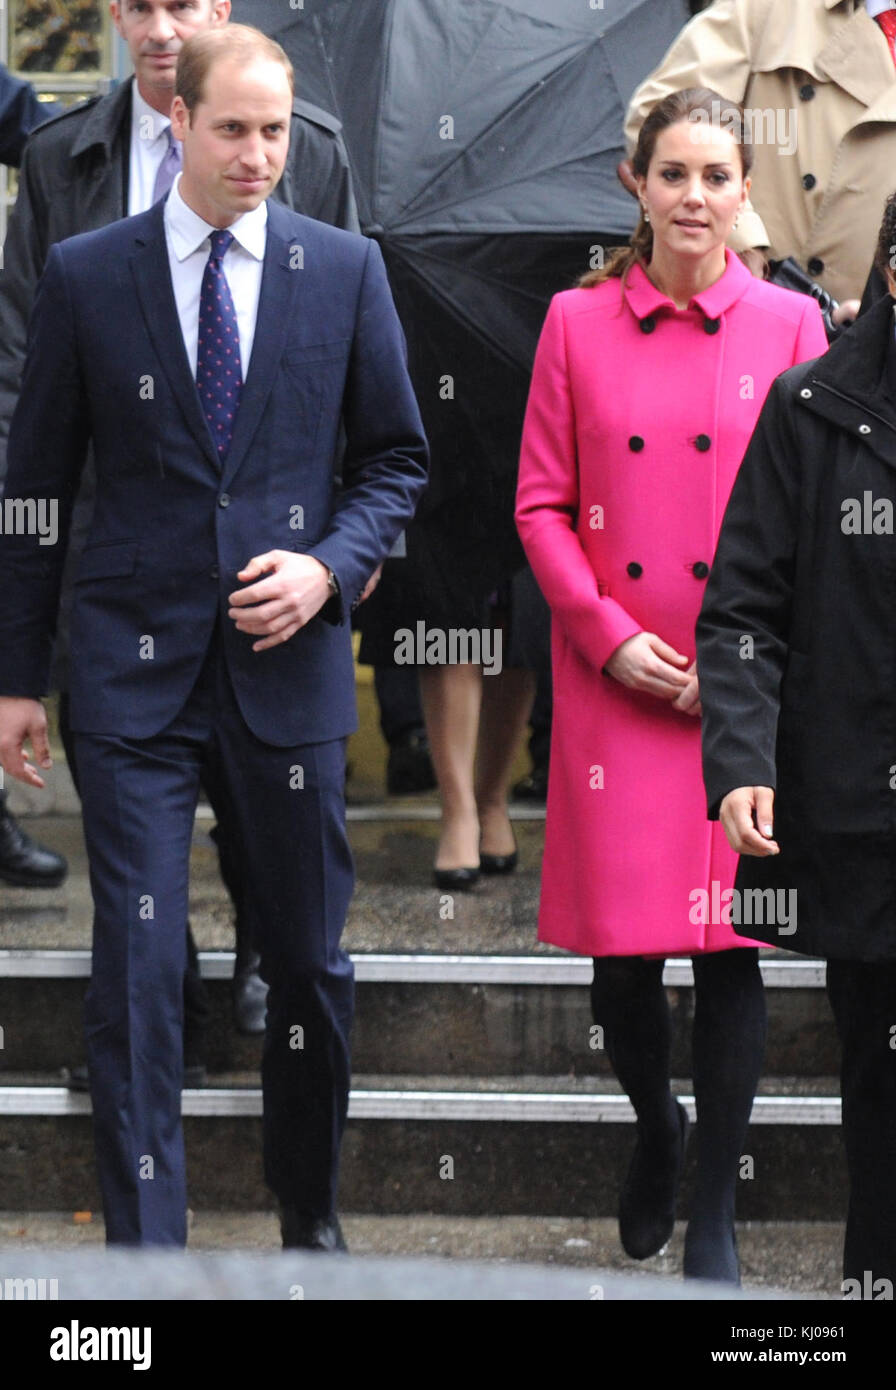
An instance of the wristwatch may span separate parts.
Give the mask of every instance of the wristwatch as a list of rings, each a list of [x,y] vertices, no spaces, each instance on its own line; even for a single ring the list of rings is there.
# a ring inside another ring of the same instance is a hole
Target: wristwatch
[[[340,595],[340,589],[338,580],[333,570],[328,567],[328,586],[331,595],[336,596]]]

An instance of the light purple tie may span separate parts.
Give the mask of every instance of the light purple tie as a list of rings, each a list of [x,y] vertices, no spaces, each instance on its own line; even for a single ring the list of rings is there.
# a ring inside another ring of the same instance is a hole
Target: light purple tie
[[[167,194],[181,168],[181,144],[174,139],[170,124],[166,131],[168,145],[155,178],[152,199],[153,205]]]

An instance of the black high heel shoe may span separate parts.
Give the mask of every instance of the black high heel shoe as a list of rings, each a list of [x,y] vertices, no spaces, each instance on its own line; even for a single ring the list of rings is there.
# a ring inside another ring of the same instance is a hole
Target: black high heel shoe
[[[518,847],[514,836],[514,848],[512,852],[505,854],[491,854],[480,851],[480,867],[482,872],[486,874],[506,874],[512,872],[518,865]]]
[[[444,869],[434,868],[433,873],[434,882],[439,889],[449,891],[466,891],[472,888],[479,879],[480,866]]]

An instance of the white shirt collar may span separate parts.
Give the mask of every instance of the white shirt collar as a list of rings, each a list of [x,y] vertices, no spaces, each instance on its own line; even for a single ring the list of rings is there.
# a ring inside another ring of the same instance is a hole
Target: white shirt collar
[[[866,8],[870,16],[873,18],[887,10],[895,8],[894,0],[865,0]]]
[[[186,204],[179,191],[179,186],[182,175],[177,174],[165,204],[164,215],[175,256],[180,262],[195,253],[215,228],[206,222]],[[228,228],[239,245],[258,261],[264,260],[266,240],[267,202],[263,201],[254,209],[241,215]]]
[[[161,114],[149,105],[140,93],[135,79],[132,86],[132,127],[140,135],[151,143],[163,136],[167,137],[167,131],[171,124],[170,118]],[[147,134],[151,129],[152,135]]]

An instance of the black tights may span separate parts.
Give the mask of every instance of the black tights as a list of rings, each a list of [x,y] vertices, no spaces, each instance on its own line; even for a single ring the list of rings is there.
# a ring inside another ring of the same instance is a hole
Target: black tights
[[[753,1100],[762,1067],[766,1036],[766,1007],[756,948],[738,948],[694,957],[695,1001],[692,1040],[694,1090],[697,1114],[697,1174],[690,1221],[697,1237],[701,1226],[713,1229],[733,1223],[736,1182]],[[668,1006],[662,980],[664,960],[636,957],[597,957],[591,993],[593,1018],[603,1028],[606,1053],[637,1114],[639,1132],[646,1143],[663,1144],[679,1133],[676,1109],[669,1083],[671,1032]]]

